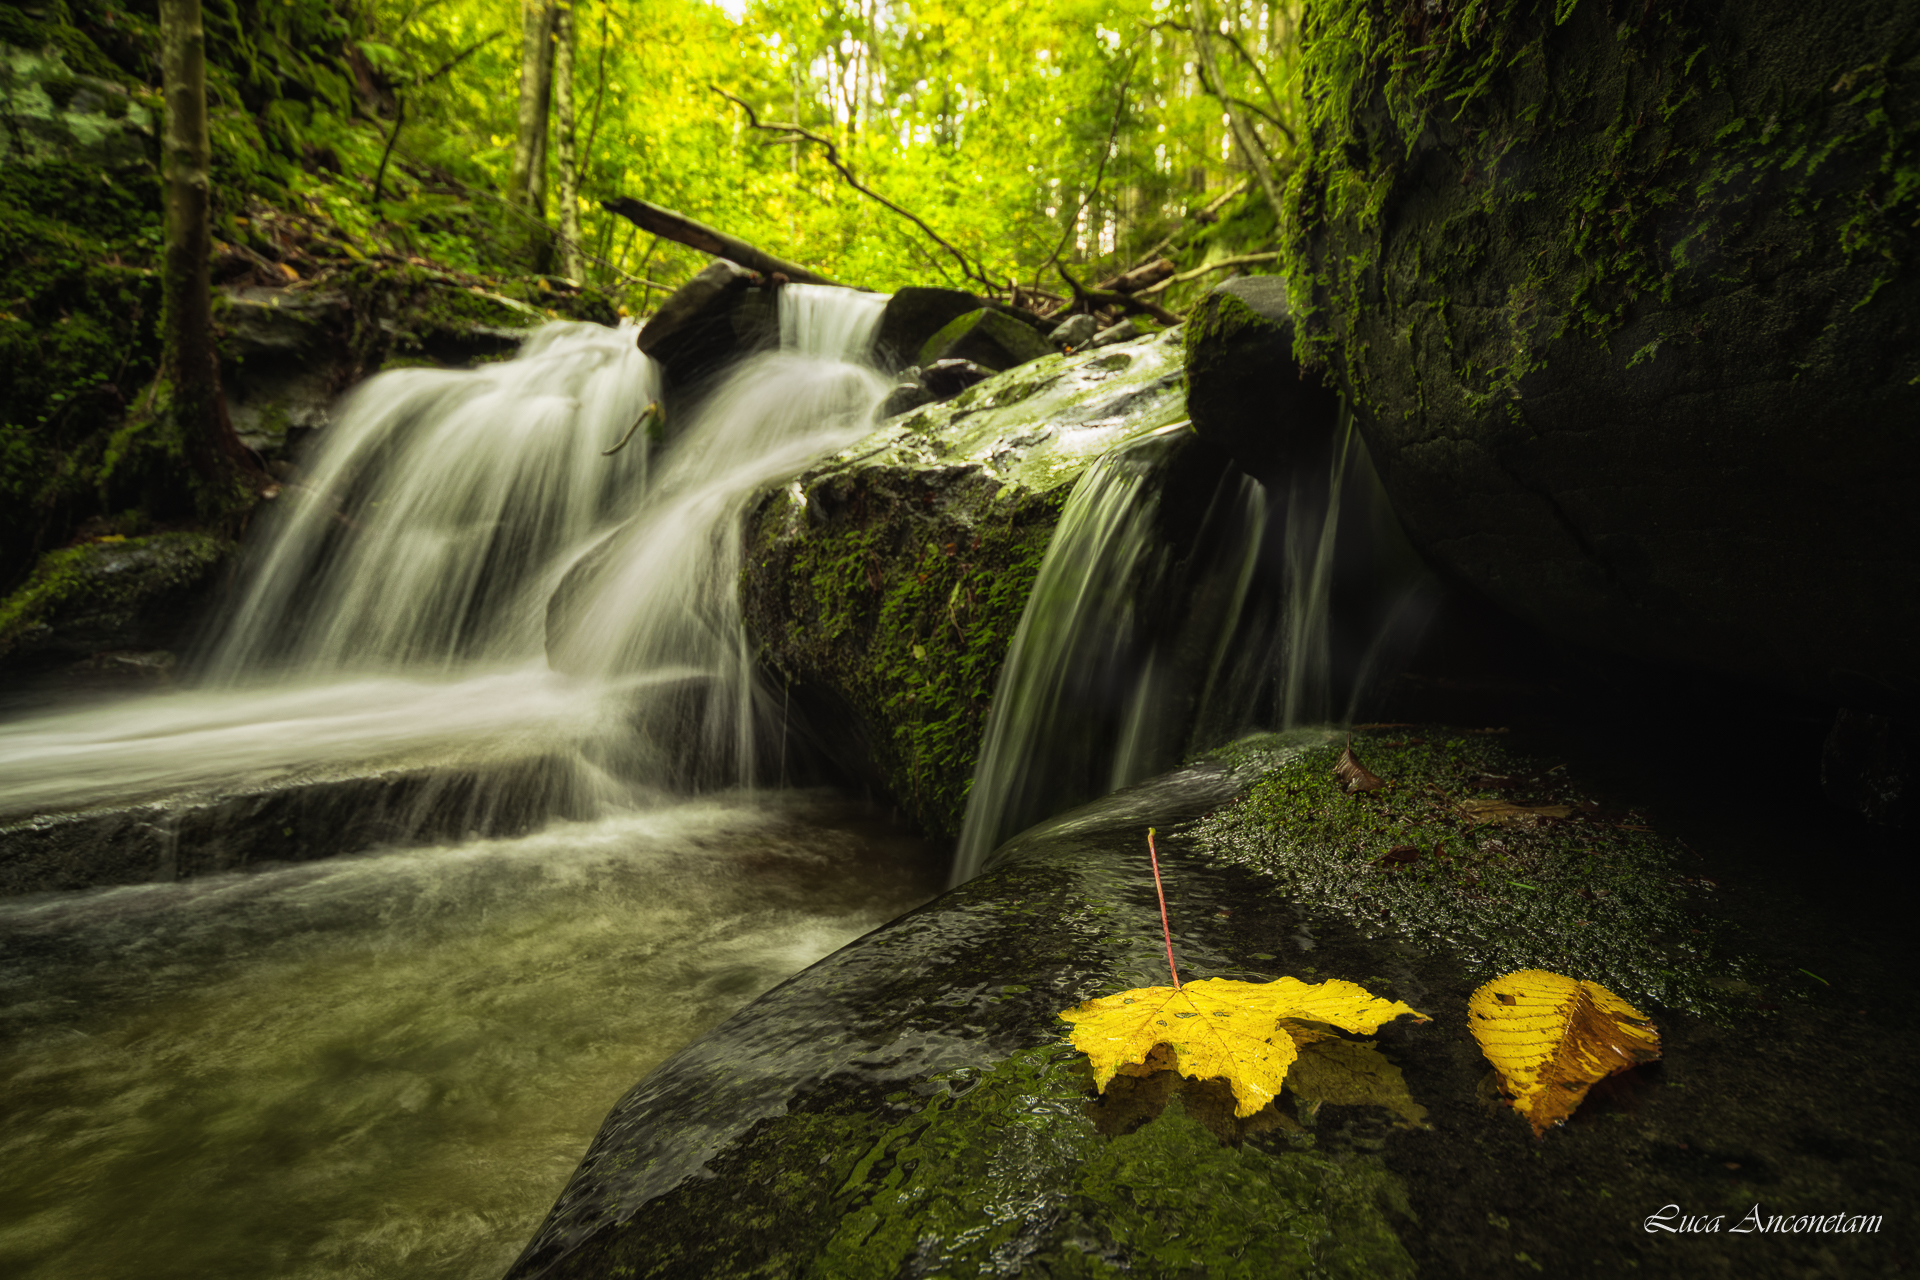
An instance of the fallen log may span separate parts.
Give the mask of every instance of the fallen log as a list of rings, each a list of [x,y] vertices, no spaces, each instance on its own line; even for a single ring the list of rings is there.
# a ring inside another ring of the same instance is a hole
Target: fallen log
[[[1094,286],[1094,290],[1130,294],[1143,291],[1160,282],[1174,276],[1177,266],[1171,261],[1163,257],[1105,280]]]
[[[767,253],[746,242],[676,212],[635,198],[621,196],[602,201],[603,208],[627,219],[646,231],[716,257],[723,258],[763,275],[780,275],[794,283],[834,285],[838,282]]]

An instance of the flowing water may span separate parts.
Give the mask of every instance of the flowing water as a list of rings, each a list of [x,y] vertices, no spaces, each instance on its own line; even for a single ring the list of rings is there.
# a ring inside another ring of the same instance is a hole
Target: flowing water
[[[1423,629],[1436,597],[1424,572],[1380,575],[1380,542],[1401,542],[1374,474],[1356,432],[1343,423],[1324,464],[1296,467],[1285,492],[1271,493],[1230,469],[1223,472],[1200,503],[1191,484],[1169,496],[1188,460],[1178,428],[1120,448],[1097,461],[1071,495],[1042,565],[996,687],[950,883],[963,883],[987,867],[993,851],[1021,830],[1076,805],[1173,768],[1191,753],[1231,741],[1252,730],[1326,723],[1343,704],[1347,722]],[[1339,551],[1359,552],[1361,587],[1343,611],[1334,607]],[[1182,507],[1200,509],[1198,524],[1178,531]]]
[[[515,360],[468,373],[412,371],[379,376],[354,393],[252,550],[228,629],[209,647],[198,688],[0,724],[0,813],[36,813],[295,782],[321,771],[465,766],[478,759],[523,759],[566,774],[596,815],[515,837],[401,849],[189,881],[37,895],[0,904],[0,1274],[37,1277],[498,1276],[534,1228],[611,1102],[650,1067],[784,977],[926,897],[938,884],[924,848],[828,796],[744,791],[779,727],[755,684],[734,601],[740,507],[750,493],[861,435],[885,384],[861,359],[879,314],[873,297],[791,289],[782,309],[787,348],[751,358],[654,441],[644,432],[609,454],[661,390],[631,331],[550,325]]]

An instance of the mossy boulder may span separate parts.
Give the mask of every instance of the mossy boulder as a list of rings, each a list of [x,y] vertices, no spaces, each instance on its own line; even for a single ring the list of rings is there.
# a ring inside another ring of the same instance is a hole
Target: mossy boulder
[[[920,346],[917,363],[925,368],[943,360],[963,359],[996,371],[1001,371],[1053,354],[1054,348],[1041,331],[1009,312],[982,307],[961,315],[944,325]]]
[[[750,505],[741,593],[746,624],[803,732],[847,774],[891,796],[919,829],[943,837],[958,835],[977,748],[999,670],[1069,490],[1087,466],[1107,448],[1174,424],[1183,416],[1178,338],[1171,334],[1072,358],[1054,355],[974,385],[951,400],[885,422],[870,436]]]
[[[1913,269],[1920,204],[1920,65],[1911,60],[1920,9],[1912,0],[1851,0],[1835,6],[1756,0],[1627,7],[1589,0],[1563,5],[1413,6],[1389,21],[1365,0],[1327,4],[1306,70],[1315,117],[1312,146],[1289,189],[1294,213],[1286,267],[1306,358],[1326,363],[1345,386],[1392,502],[1416,546],[1442,571],[1550,632],[1649,660],[1691,664],[1871,705],[1920,697],[1911,637],[1920,629],[1920,434],[1920,273]]]
[[[104,538],[44,555],[22,586],[0,602],[0,666],[18,668],[87,659],[103,652],[168,650],[179,643],[195,620],[195,612],[233,548],[231,543],[204,533],[166,533],[140,538]]]
[[[982,300],[972,293],[960,290],[922,286],[908,286],[895,291],[888,300],[875,335],[875,353],[881,366],[895,371],[914,364],[927,340],[955,319],[981,308]]]
[[[1195,433],[1231,454],[1244,470],[1264,481],[1281,479],[1293,464],[1324,452],[1339,418],[1339,397],[1316,374],[1302,373],[1294,357],[1294,329],[1284,281],[1272,276],[1249,276],[1221,283],[1196,304],[1185,328],[1188,381],[1187,402]]]
[[[804,1278],[989,1275],[1039,1277],[1552,1276],[1585,1274],[1878,1274],[1906,1248],[1895,1210],[1858,1203],[1864,1185],[1891,1207],[1912,1202],[1920,1177],[1903,1157],[1920,1129],[1898,1082],[1920,1031],[1859,1009],[1865,992],[1904,976],[1905,924],[1891,913],[1834,947],[1850,894],[1819,907],[1802,890],[1804,850],[1789,838],[1762,878],[1747,834],[1689,829],[1685,846],[1574,762],[1490,733],[1399,725],[1353,735],[1353,749],[1391,785],[1344,795],[1330,768],[1345,741],[1316,732],[1252,741],[1044,823],[1006,845],[987,873],[813,965],[662,1065],[617,1103],[510,1279],[706,1276]],[[1338,1095],[1292,1077],[1276,1102],[1241,1120],[1223,1081],[1120,1075],[1099,1095],[1058,1014],[1083,1000],[1168,981],[1158,896],[1143,837],[1153,827],[1181,979],[1352,981],[1431,1017],[1383,1027]],[[1590,1095],[1590,1105],[1541,1139],[1502,1099],[1466,1016],[1472,991],[1518,964],[1601,980],[1657,1022],[1664,1061]],[[1452,797],[1571,808],[1568,817],[1479,823],[1423,808],[1436,789]],[[1721,912],[1749,921],[1772,954],[1743,970],[1719,937]],[[1828,1226],[1766,1235],[1764,1258],[1733,1227],[1757,1206],[1763,1220],[1821,1214]],[[1643,1224],[1670,1203],[1704,1219],[1723,1214],[1719,1231],[1661,1233]],[[1728,865],[1757,873],[1745,891],[1717,887]],[[1404,864],[1382,855],[1416,840],[1424,857]],[[1456,851],[1447,866],[1433,862],[1435,834]]]

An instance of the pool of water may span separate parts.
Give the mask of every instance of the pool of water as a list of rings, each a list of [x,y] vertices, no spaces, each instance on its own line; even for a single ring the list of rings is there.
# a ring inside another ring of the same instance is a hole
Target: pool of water
[[[495,1280],[534,1232],[610,1106],[652,1067],[786,977],[932,895],[947,870],[932,851],[861,807],[824,791],[699,797],[548,828],[526,837],[385,852],[182,882],[42,895],[0,903],[0,1273],[19,1278],[406,1277]]]

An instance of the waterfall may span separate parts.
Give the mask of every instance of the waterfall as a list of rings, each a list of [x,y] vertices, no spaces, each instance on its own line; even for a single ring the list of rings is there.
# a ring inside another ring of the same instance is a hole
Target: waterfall
[[[0,808],[31,811],[187,788],[220,787],[322,767],[490,754],[557,760],[574,775],[562,788],[617,800],[630,785],[751,783],[762,703],[738,615],[739,515],[748,496],[862,435],[887,382],[865,362],[885,296],[789,285],[779,299],[783,348],[748,357],[705,396],[671,405],[663,441],[642,430],[611,455],[650,404],[665,398],[658,369],[635,348],[633,329],[556,323],[531,334],[517,358],[470,371],[403,370],[379,374],[354,391],[255,533],[232,609],[202,657],[198,687],[115,706],[75,710],[0,727]]]
[[[1190,438],[1179,426],[1103,455],[1076,484],[1045,557],[1001,672],[981,749],[954,865],[955,884],[977,875],[991,851],[1016,832],[1060,810],[1176,766],[1196,723],[1240,722],[1215,710],[1227,640],[1237,630],[1267,521],[1260,486],[1242,476],[1220,477],[1185,548],[1177,546],[1161,531],[1171,466]]]
[[[1343,689],[1346,720],[1422,629],[1434,602],[1425,574],[1391,567],[1398,536],[1358,434],[1343,420],[1327,458],[1297,466],[1283,490],[1272,494],[1185,439],[1179,427],[1105,455],[1085,473],[1070,496],[1001,671],[981,748],[950,883],[961,884],[985,868],[994,849],[1026,827],[1097,796],[1172,768],[1188,755],[1259,729],[1326,723]],[[1342,554],[1358,562],[1356,600],[1336,601]],[[1198,511],[1198,526],[1179,532],[1179,516]],[[1210,495],[1194,479],[1218,476]]]

